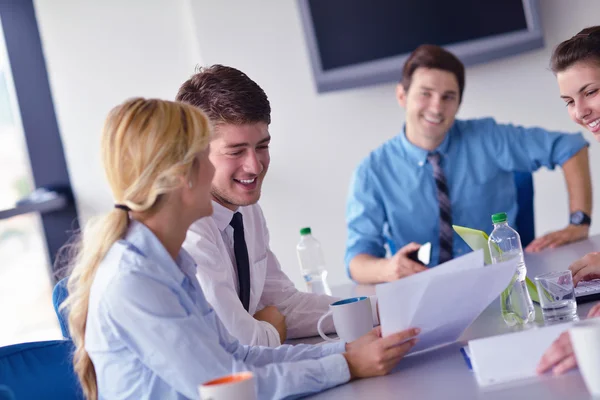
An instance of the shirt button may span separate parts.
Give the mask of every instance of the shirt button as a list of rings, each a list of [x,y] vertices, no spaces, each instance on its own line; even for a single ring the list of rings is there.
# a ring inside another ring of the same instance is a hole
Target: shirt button
[[[421,160],[418,164],[419,166],[423,166],[424,164],[423,160],[422,162]]]

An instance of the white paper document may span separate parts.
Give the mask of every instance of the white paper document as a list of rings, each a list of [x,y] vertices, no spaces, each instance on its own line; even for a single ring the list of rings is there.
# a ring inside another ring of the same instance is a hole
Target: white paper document
[[[412,353],[455,342],[468,327],[481,313],[509,284],[516,271],[517,264],[515,260],[484,267],[483,252],[480,250],[455,259],[423,272],[392,282],[377,285],[376,289],[383,337],[412,327],[420,327],[419,341],[411,351]]]
[[[535,327],[528,330],[469,341],[470,359],[478,384],[483,387],[525,379],[537,377],[536,368],[543,354],[560,334],[570,328],[573,323],[567,323],[545,327]]]

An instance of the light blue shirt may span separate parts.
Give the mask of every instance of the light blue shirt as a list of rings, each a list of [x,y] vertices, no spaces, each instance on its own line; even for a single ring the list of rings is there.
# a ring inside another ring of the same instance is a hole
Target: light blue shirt
[[[436,150],[442,155],[441,164],[446,177],[451,204],[453,224],[482,230],[488,233],[492,231],[491,214],[507,211],[510,225],[516,228],[515,221],[518,209],[516,191],[513,175],[515,171],[532,172],[543,166],[551,169],[563,163],[588,144],[580,134],[570,134],[496,123],[492,118],[473,120],[456,120],[443,141]],[[351,260],[358,254],[367,254],[378,257],[385,257],[384,241],[387,236],[399,248],[411,242],[432,243],[431,266],[437,265],[439,257],[439,209],[432,167],[427,160],[428,151],[411,144],[403,131],[371,153],[356,169],[351,180],[346,212],[348,232],[345,262],[347,269]],[[454,232],[453,253],[456,257],[471,251],[466,243]]]
[[[257,391],[259,399],[281,399],[323,390],[348,381],[350,377],[348,367],[342,353],[346,346],[342,343],[318,346],[302,345],[292,346],[286,345],[275,348],[243,346],[229,334],[210,305],[206,300],[195,276],[195,263],[183,249],[175,262],[154,234],[142,223],[131,221],[126,238],[114,244],[100,265],[92,285],[85,337],[85,347],[93,362],[97,378],[100,399],[198,399],[197,386],[209,380],[238,371],[251,371],[255,374]]]

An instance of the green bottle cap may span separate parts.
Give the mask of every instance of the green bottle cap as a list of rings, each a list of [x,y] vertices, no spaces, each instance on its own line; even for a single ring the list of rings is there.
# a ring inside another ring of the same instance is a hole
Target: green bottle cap
[[[300,235],[306,235],[311,234],[311,228],[309,227],[305,227],[300,229]]]
[[[504,212],[500,213],[497,213],[492,215],[492,220],[493,224],[495,224],[505,222],[507,221],[507,214]]]

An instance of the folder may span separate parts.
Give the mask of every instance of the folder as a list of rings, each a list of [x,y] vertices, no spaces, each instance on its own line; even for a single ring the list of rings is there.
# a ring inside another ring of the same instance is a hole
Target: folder
[[[484,261],[486,265],[492,264],[491,256],[488,245],[488,235],[483,231],[456,225],[453,225],[453,228],[458,235],[464,240],[471,249],[475,251],[481,249],[483,250],[484,254]]]
[[[526,381],[539,378],[536,372],[537,365],[544,353],[561,334],[572,326],[571,322],[543,327],[533,327],[527,330],[496,336],[468,341],[468,346],[470,362],[478,384],[482,387],[492,387],[499,384],[516,383],[527,383]]]
[[[487,234],[483,231],[456,225],[453,225],[453,228],[458,235],[462,238],[473,251],[483,250],[484,254],[484,261],[486,265],[492,265],[492,260],[489,249],[488,242],[489,238]],[[526,285],[532,301],[539,303],[539,295],[535,284],[526,276]]]

